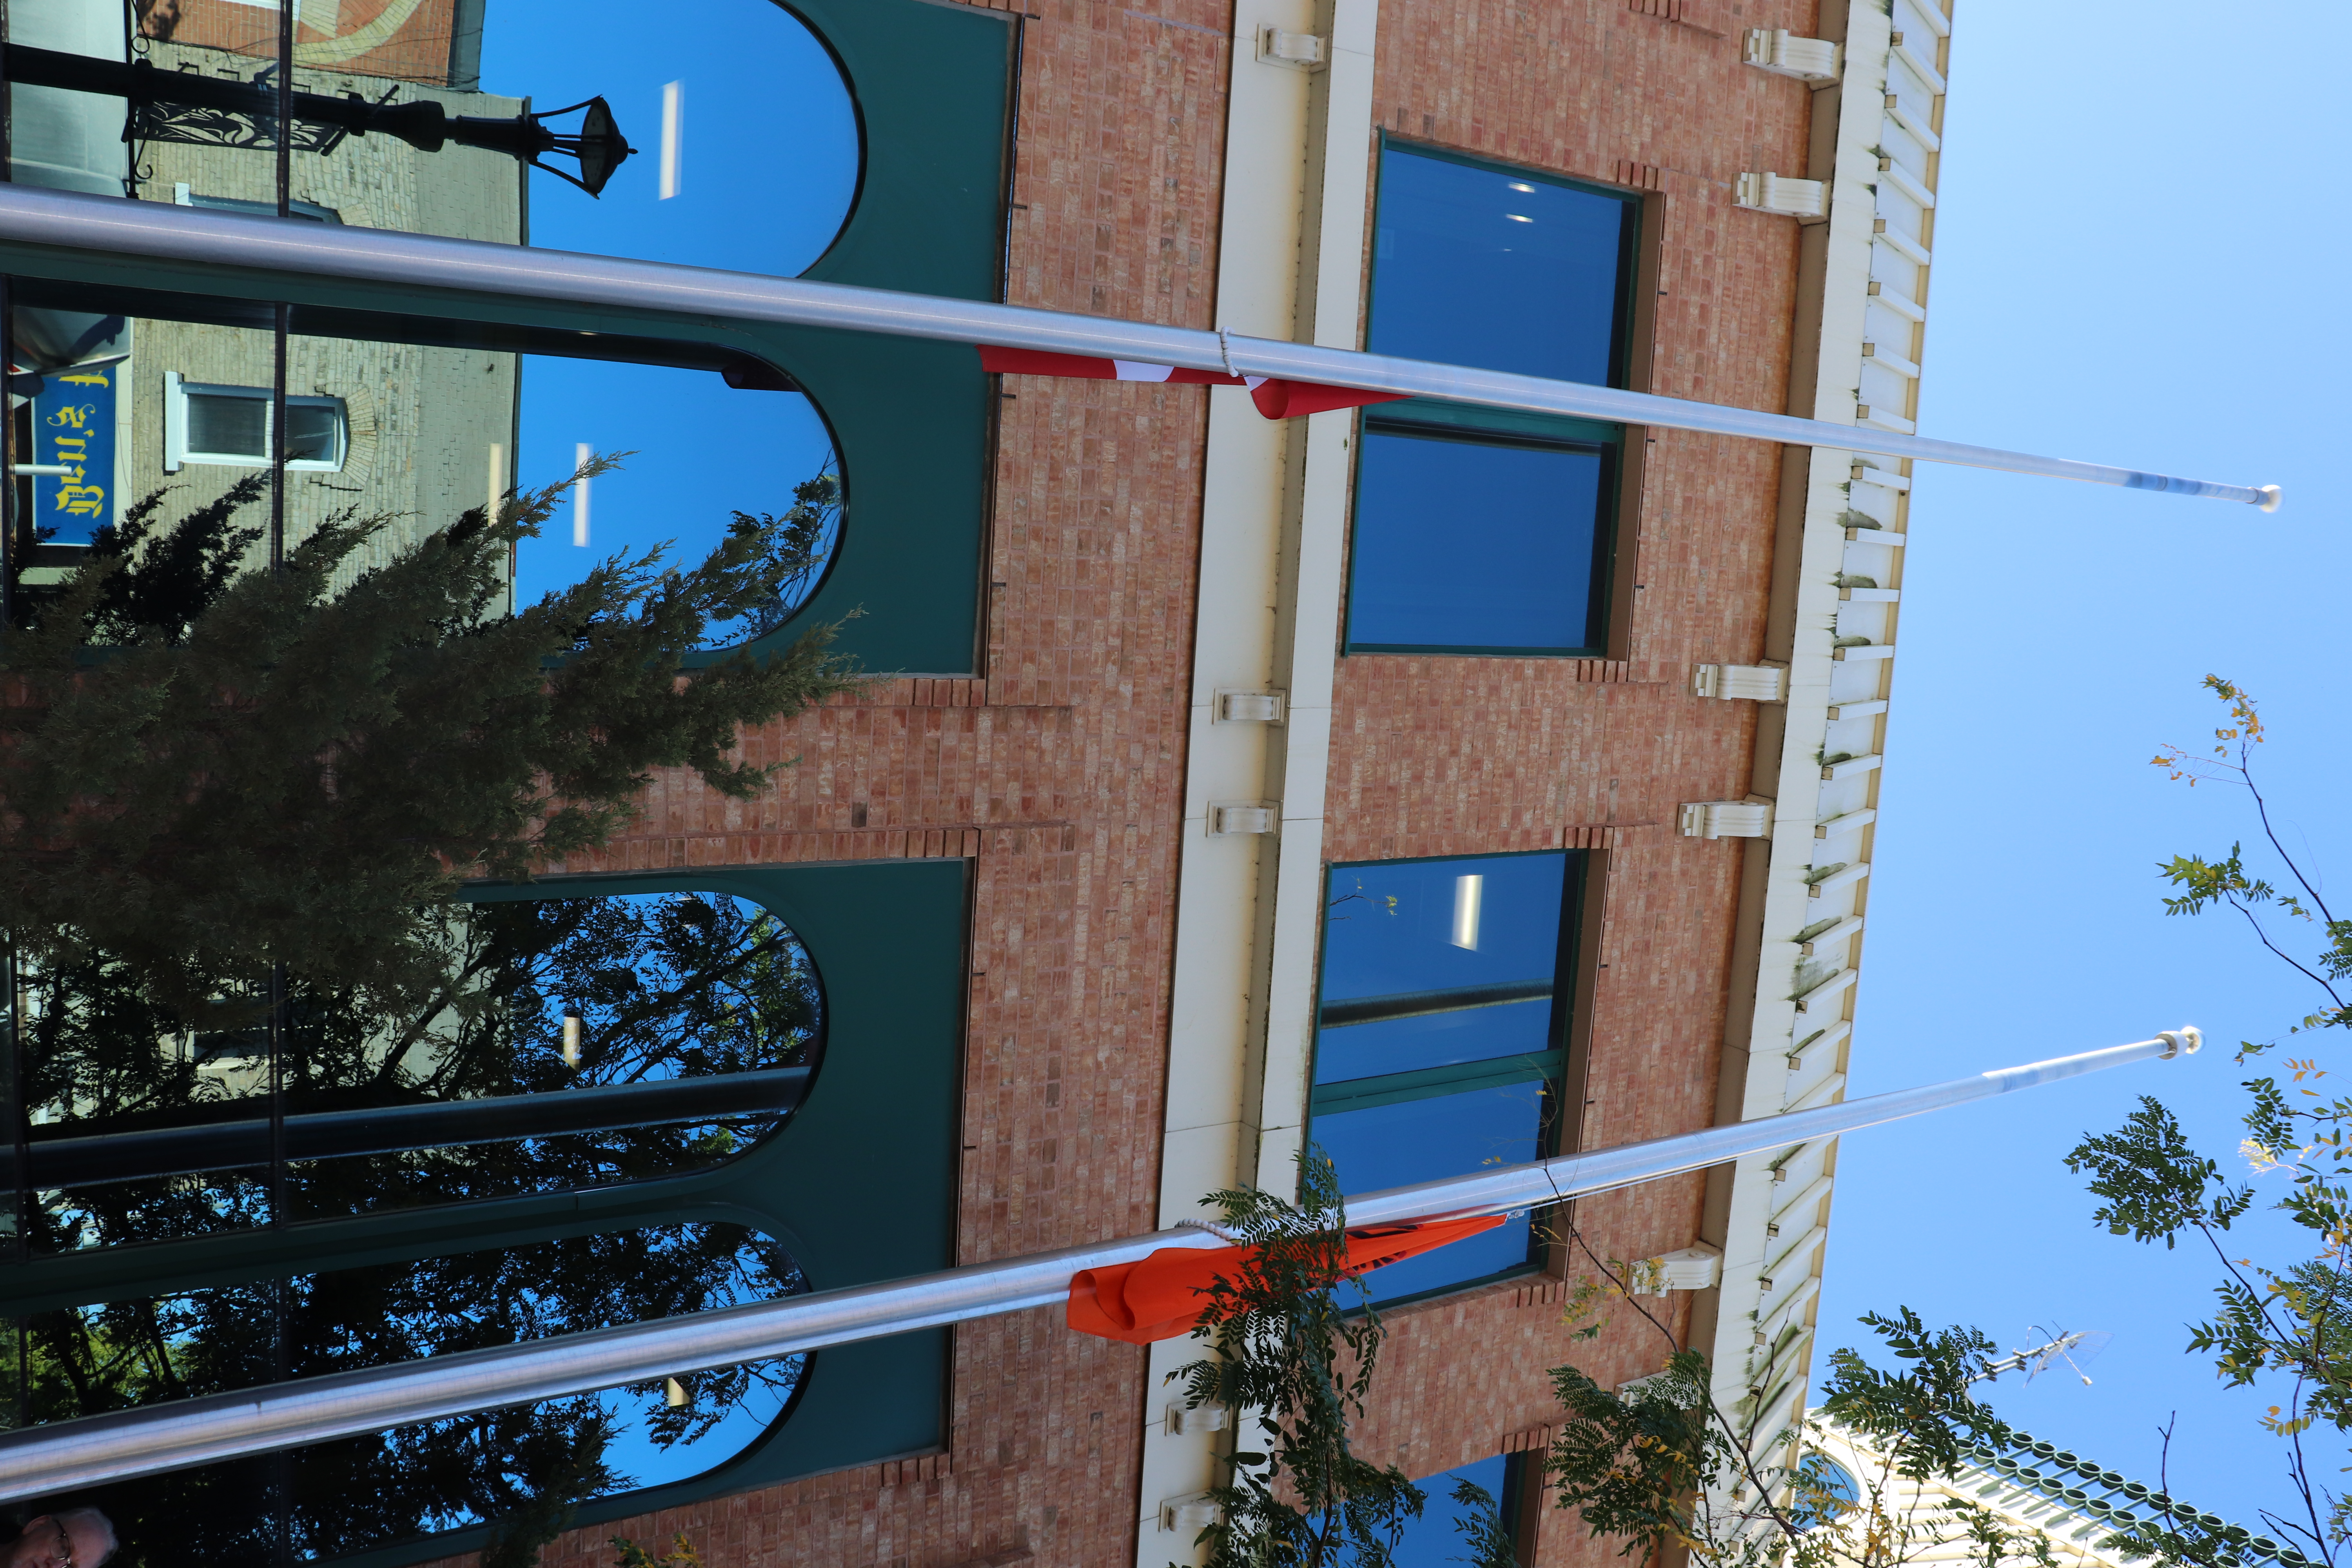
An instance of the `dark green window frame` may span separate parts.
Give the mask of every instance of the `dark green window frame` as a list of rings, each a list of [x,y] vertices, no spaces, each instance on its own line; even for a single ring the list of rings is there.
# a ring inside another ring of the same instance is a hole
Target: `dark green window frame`
[[[711,868],[647,874],[545,878],[527,886],[472,889],[476,900],[701,891],[740,896],[772,910],[803,941],[824,984],[829,1050],[818,1087],[779,1134],[716,1168],[641,1183],[503,1199],[28,1260],[0,1272],[0,1317],[361,1263],[385,1262],[687,1221],[740,1224],[776,1240],[820,1290],[859,1286],[953,1265],[968,894],[965,861],[899,861]],[[594,1500],[579,1509],[583,1528],[808,1475],[939,1447],[945,1443],[949,1331],[938,1329],[814,1352],[792,1405],[751,1447],[698,1476]],[[389,1568],[478,1551],[489,1530],[479,1526],[399,1542],[339,1560],[341,1568]]]
[[[695,342],[783,370],[824,413],[856,516],[846,516],[832,567],[794,620],[843,622],[835,647],[869,668],[920,675],[970,675],[979,671],[986,528],[998,403],[969,345],[541,300],[485,300],[470,293],[9,243],[0,244],[0,274],[364,312],[491,323],[517,329]],[[785,6],[830,50],[842,71],[860,132],[860,173],[849,216],[828,250],[801,276],[817,280],[992,302],[1002,298],[1020,17],[932,0],[796,0]],[[749,647],[778,652],[799,634],[791,625]]]

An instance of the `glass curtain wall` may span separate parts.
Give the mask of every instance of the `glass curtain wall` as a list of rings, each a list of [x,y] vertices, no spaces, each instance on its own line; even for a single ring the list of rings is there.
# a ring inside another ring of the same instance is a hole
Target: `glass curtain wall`
[[[287,1279],[204,1286],[41,1311],[10,1320],[0,1341],[0,1377],[15,1425],[34,1425],[314,1376],[797,1294],[808,1289],[797,1265],[774,1241],[736,1224],[686,1223],[310,1272]],[[331,1560],[476,1523],[515,1525],[544,1509],[695,1475],[742,1450],[788,1410],[804,1380],[808,1356],[797,1355],[424,1424],[20,1502],[32,1512],[79,1505],[100,1506],[118,1527],[125,1562],[152,1568]]]
[[[1336,865],[1328,872],[1309,1138],[1332,1159],[1343,1192],[1374,1191],[1535,1160],[1554,1152],[1574,973],[1574,902],[1580,890],[1582,851]],[[1527,1269],[1543,1245],[1526,1214],[1493,1230],[1372,1273],[1365,1280],[1377,1303],[1415,1297]]]
[[[700,0],[667,8],[657,28],[635,6],[532,0],[414,0],[281,10],[261,0],[14,0],[1,16],[9,49],[8,177],[25,184],[206,209],[793,274],[820,256],[845,221],[858,184],[859,134],[846,87],[824,44],[770,0]],[[574,584],[615,552],[700,560],[735,513],[805,516],[815,541],[762,626],[735,629],[739,642],[775,630],[813,590],[836,542],[846,493],[824,418],[780,371],[713,378],[582,352],[446,353],[443,345],[299,338],[282,306],[230,333],[110,311],[19,306],[7,311],[12,485],[0,494],[0,543],[37,584],[68,573],[94,536],[170,478],[184,503],[212,502],[239,483],[264,531],[250,544],[252,564],[266,564],[337,510],[398,514],[375,547],[394,549],[498,493],[564,480],[592,451],[620,462],[573,502],[577,517],[519,551],[513,571],[526,596]],[[740,200],[742,158],[787,142],[808,176],[793,203]]]
[[[1607,640],[1607,586],[1622,433],[1616,426],[1411,399],[1367,413],[1360,451],[1347,630],[1348,650],[1584,656],[1603,652]],[[1371,352],[1612,386],[1625,385],[1639,211],[1637,198],[1542,173],[1389,142],[1381,152],[1368,340]]]

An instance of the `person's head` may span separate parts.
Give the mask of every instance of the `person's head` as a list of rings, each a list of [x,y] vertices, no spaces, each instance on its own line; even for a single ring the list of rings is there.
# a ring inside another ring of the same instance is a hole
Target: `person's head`
[[[30,1519],[9,1551],[6,1568],[101,1568],[117,1548],[117,1538],[111,1522],[98,1509],[83,1507],[62,1510]]]

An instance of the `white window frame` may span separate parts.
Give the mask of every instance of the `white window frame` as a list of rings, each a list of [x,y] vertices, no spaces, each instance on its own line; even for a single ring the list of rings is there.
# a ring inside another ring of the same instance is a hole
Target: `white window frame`
[[[177,372],[164,373],[164,471],[176,473],[184,465],[249,467],[268,467],[268,457],[229,453],[205,453],[189,448],[187,399],[192,395],[236,396],[257,400],[268,405],[272,395],[268,388],[191,382]],[[344,467],[349,447],[349,416],[343,398],[322,395],[289,395],[288,406],[323,406],[334,409],[336,435],[332,458],[289,459],[289,470],[339,471]],[[270,417],[265,415],[265,441]]]

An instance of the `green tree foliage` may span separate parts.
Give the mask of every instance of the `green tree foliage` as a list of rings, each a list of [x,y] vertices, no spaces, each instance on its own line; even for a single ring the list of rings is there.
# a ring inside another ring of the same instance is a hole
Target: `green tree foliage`
[[[2282,1441],[2293,1502],[2261,1516],[2275,1532],[2306,1553],[2332,1563],[2352,1539],[2352,1500],[2320,1479],[2325,1467],[2352,1458],[2352,1160],[2345,1147],[2352,1100],[2319,1088],[2328,1072],[2316,1055],[2284,1060],[2287,1079],[2272,1073],[2247,1079],[2246,1135],[2237,1150],[2255,1179],[2281,1176],[2284,1193],[2269,1206],[2307,1235],[2289,1258],[2263,1263],[2224,1237],[2258,1201],[2253,1183],[2229,1184],[2220,1163],[2194,1148],[2169,1110],[2147,1098],[2116,1132],[2086,1136],[2067,1159],[2099,1201],[2093,1218],[2111,1233],[2145,1244],[2201,1239],[2218,1268],[2213,1316],[2190,1327],[2188,1351],[2208,1356],[2226,1384],[2267,1387],[2279,1395],[2260,1424]],[[2312,874],[2283,844],[2253,764],[2266,732],[2255,698],[2233,682],[2210,675],[2203,684],[2227,709],[2210,748],[2164,747],[2153,763],[2184,784],[2225,784],[2246,791],[2266,850],[2282,870],[2275,879],[2249,868],[2242,840],[2223,856],[2174,855],[2158,868],[2175,892],[2163,899],[2168,915],[2189,917],[2226,910],[2325,1001],[2286,1031],[2290,1037],[2352,1026],[2344,986],[2352,976],[2352,921],[2335,917]],[[2218,1568],[2242,1561],[2247,1532],[2168,1503],[2160,1520],[2118,1534],[2108,1545],[2163,1562]],[[2242,1042],[2239,1062],[2263,1055],[2280,1042]],[[2332,1461],[2313,1448],[2319,1434],[2331,1434]]]
[[[1892,1316],[1868,1312],[1859,1321],[1879,1336],[1882,1349],[1902,1364],[1898,1372],[1881,1371],[1851,1346],[1832,1352],[1821,1412],[1888,1455],[1894,1473],[1914,1481],[1953,1474],[1961,1461],[1963,1447],[2006,1442],[2009,1429],[1971,1391],[1985,1377],[1997,1348],[1977,1329],[1961,1325],[1931,1330],[1912,1308],[1899,1307]]]
[[[673,1537],[672,1551],[657,1556],[648,1552],[629,1537],[610,1537],[610,1542],[617,1551],[614,1568],[700,1568],[699,1553],[686,1535],[681,1531]]]
[[[1471,1568],[1520,1568],[1516,1542],[1492,1493],[1466,1479],[1458,1482],[1451,1494],[1458,1511],[1453,1526],[1463,1538],[1469,1554],[1453,1560],[1471,1564]]]
[[[509,552],[551,516],[569,481],[475,510],[373,569],[350,568],[391,520],[341,516],[288,547],[283,571],[237,573],[230,566],[255,537],[249,484],[166,525],[152,496],[97,539],[87,565],[54,591],[16,584],[16,624],[0,638],[0,911],[18,952],[54,969],[106,955],[152,1004],[194,1020],[276,964],[388,1008],[415,1005],[445,972],[446,910],[467,878],[523,879],[545,860],[601,846],[629,822],[655,767],[689,767],[714,791],[743,800],[768,787],[773,769],[733,758],[739,730],[793,713],[857,684],[819,626],[765,658],[736,650],[689,672],[685,661],[729,628],[769,625],[793,574],[808,575],[835,495],[823,476],[784,519],[736,513],[725,540],[698,565],[667,567],[659,549],[606,559],[577,584],[503,614]]]
[[[1253,1446],[1234,1453],[1231,1481],[1211,1492],[1223,1516],[1201,1533],[1211,1568],[1388,1568],[1406,1517],[1420,1517],[1425,1496],[1397,1468],[1376,1466],[1354,1454],[1348,1433],[1375,1374],[1383,1330],[1361,1285],[1348,1278],[1343,1202],[1329,1159],[1311,1146],[1298,1155],[1299,1203],[1248,1188],[1212,1194],[1228,1229],[1253,1249],[1234,1278],[1213,1282],[1196,1332],[1215,1352],[1181,1370],[1190,1407],[1218,1405],[1248,1414]]]
[[[1551,1374],[1564,1416],[1545,1467],[1556,1488],[1556,1506],[1578,1511],[1592,1535],[1616,1538],[1620,1555],[1646,1557],[1664,1546],[1692,1544],[1705,1530],[1698,1514],[1706,1489],[1727,1475],[1732,1456],[1707,1387],[1708,1362],[1698,1351],[1675,1350],[1662,1369],[1622,1392],[1603,1386],[1573,1364],[1555,1367]]]
[[[1813,1431],[1834,1429],[1877,1457],[1874,1470],[1851,1478],[1805,1444],[1805,1430],[1761,1430],[1757,1424],[1787,1384],[1769,1350],[1745,1367],[1750,1396],[1728,1411],[1716,1398],[1708,1359],[1678,1345],[1671,1328],[1641,1304],[1641,1266],[1596,1258],[1573,1229],[1567,1237],[1600,1272],[1577,1293],[1570,1315],[1583,1319],[1603,1299],[1621,1299],[1656,1330],[1665,1352],[1660,1371],[1612,1390],[1573,1365],[1552,1369],[1563,1417],[1545,1466],[1556,1506],[1577,1512],[1593,1536],[1612,1538],[1628,1560],[1676,1550],[1707,1568],[1894,1568],[1964,1542],[1985,1568],[2047,1548],[1965,1501],[1919,1506],[1906,1483],[1952,1477],[1971,1442],[2006,1442],[2009,1429],[1973,1394],[1987,1375],[1993,1348],[1980,1332],[1967,1327],[1931,1328],[1909,1308],[1863,1318],[1896,1369],[1885,1371],[1853,1348],[1833,1352]]]

